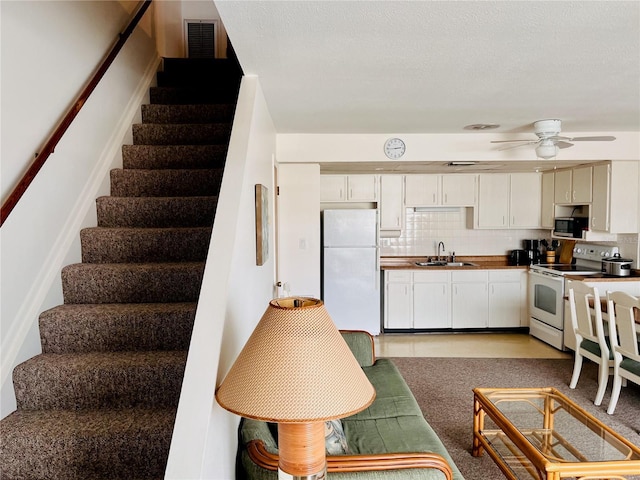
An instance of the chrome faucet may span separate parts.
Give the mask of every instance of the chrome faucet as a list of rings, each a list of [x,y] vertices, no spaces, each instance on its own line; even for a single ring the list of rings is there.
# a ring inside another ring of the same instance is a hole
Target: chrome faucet
[[[438,262],[442,261],[441,256],[441,251],[440,247],[442,247],[442,251],[444,252],[445,250],[445,246],[443,242],[441,240],[438,244],[437,251]]]

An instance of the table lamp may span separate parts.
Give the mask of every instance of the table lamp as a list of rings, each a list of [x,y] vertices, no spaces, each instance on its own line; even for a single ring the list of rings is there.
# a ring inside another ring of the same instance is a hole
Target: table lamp
[[[290,297],[272,300],[258,324],[216,392],[216,399],[223,408],[240,416],[278,423],[279,479],[322,480],[326,474],[326,460],[324,430],[325,421],[341,418],[357,413],[370,405],[375,397],[375,391],[327,312],[321,299]]]

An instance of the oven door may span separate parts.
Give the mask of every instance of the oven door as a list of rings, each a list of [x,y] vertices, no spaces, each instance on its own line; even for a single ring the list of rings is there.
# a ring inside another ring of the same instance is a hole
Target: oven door
[[[564,279],[562,276],[552,275],[531,270],[529,271],[529,310],[530,316],[559,330],[563,330],[564,326]]]

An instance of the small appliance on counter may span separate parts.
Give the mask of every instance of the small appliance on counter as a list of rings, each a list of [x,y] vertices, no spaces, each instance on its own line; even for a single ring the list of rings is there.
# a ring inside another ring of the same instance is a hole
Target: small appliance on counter
[[[623,277],[630,276],[633,260],[629,259],[622,258],[619,253],[615,253],[612,257],[607,257],[602,260],[602,273],[606,275],[619,277]]]
[[[511,250],[509,257],[509,265],[514,266],[519,266],[530,265],[529,251],[522,249]]]
[[[541,244],[539,239],[524,239],[523,242],[523,247],[528,253],[529,260],[529,264],[537,264],[541,263],[542,254],[540,250]]]

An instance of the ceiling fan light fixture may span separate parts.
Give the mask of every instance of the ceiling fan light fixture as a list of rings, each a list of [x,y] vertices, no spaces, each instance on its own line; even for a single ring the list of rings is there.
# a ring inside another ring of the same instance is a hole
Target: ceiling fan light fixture
[[[541,158],[547,160],[556,157],[558,152],[558,148],[553,141],[543,140],[535,149],[536,154],[538,158]]]

